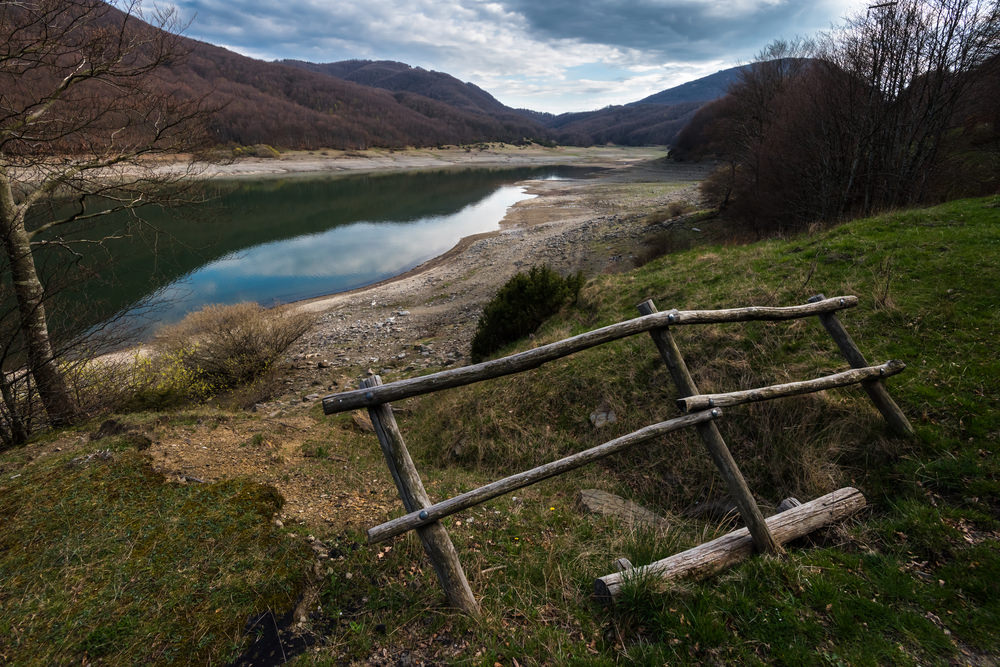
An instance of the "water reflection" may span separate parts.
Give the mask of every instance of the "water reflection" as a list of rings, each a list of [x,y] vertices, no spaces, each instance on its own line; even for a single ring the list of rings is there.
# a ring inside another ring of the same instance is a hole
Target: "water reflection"
[[[107,239],[101,246],[83,243],[69,264],[57,245],[39,250],[39,265],[46,275],[59,275],[63,286],[52,302],[49,321],[59,335],[89,329],[122,311],[131,339],[146,338],[148,326],[175,321],[206,304],[254,301],[267,305],[353,289],[394,276],[447,251],[462,237],[495,229],[509,206],[529,196],[513,184],[529,179],[580,178],[594,170],[568,167],[522,167],[348,175],[304,175],[201,184],[207,202],[182,209],[143,209],[144,224],[137,225],[129,215],[109,216],[79,229],[60,229],[65,239]],[[29,227],[43,223],[51,212],[39,208]]]
[[[354,289],[397,275],[447,251],[462,237],[497,229],[508,208],[516,203],[533,197],[517,186],[501,186],[483,199],[448,215],[434,215],[404,222],[378,222],[360,221],[341,225],[325,231],[262,244],[227,255],[200,268],[160,291],[149,305],[157,307],[157,320],[170,322],[209,303],[233,303],[249,300],[268,305]]]

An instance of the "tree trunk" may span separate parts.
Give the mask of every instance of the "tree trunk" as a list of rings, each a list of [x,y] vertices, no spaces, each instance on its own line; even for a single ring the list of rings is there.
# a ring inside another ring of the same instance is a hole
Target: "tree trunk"
[[[56,363],[50,339],[43,300],[44,290],[37,274],[28,234],[24,227],[22,216],[11,206],[12,198],[4,197],[3,209],[0,213],[4,248],[10,263],[13,291],[18,305],[19,319],[18,325],[27,353],[27,367],[34,377],[41,399],[52,425],[61,426],[72,423],[78,416],[78,410],[65,379]]]

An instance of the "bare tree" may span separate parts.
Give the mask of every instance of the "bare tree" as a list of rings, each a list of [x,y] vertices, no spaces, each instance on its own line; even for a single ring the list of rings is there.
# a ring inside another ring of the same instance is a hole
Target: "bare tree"
[[[37,270],[37,249],[49,245],[69,246],[72,239],[99,244],[102,238],[86,238],[86,226],[115,211],[134,211],[163,197],[185,174],[185,168],[165,171],[155,156],[187,152],[202,135],[202,121],[206,115],[200,100],[184,96],[170,76],[170,64],[183,53],[174,14],[159,12],[144,16],[139,0],[8,0],[0,4],[0,233],[16,314],[17,328],[24,350],[23,368],[29,372],[51,424],[68,424],[79,416],[77,405],[60,370],[58,346],[53,344],[46,309],[47,289]],[[4,378],[0,385],[7,393],[11,385]]]
[[[848,20],[824,59],[850,75],[846,80],[854,87],[846,96],[851,102],[851,116],[856,119],[857,149],[852,157],[851,179],[861,187],[862,211],[917,202],[922,196],[945,133],[951,126],[956,105],[979,68],[1000,50],[1000,4],[995,0],[901,0],[874,6]]]
[[[731,89],[728,116],[715,122],[727,132],[731,209],[754,225],[783,228],[819,220],[834,220],[850,214],[864,214],[921,201],[926,197],[948,133],[963,121],[955,115],[961,100],[1000,48],[1000,2],[996,0],[899,0],[881,3],[849,18],[838,28],[805,47],[776,41],[744,73],[743,79]]]

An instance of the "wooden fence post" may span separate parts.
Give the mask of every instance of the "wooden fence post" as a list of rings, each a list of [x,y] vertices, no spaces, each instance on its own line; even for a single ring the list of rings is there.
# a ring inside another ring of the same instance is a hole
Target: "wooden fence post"
[[[376,432],[387,464],[395,482],[401,499],[407,512],[417,511],[431,504],[418,473],[405,445],[389,404],[369,407],[369,415]],[[416,529],[419,537],[451,605],[474,617],[480,616],[480,608],[474,597],[455,548],[444,526],[438,521]],[[377,375],[361,381],[361,388],[366,389],[381,385],[381,378]]]
[[[889,394],[882,380],[877,379],[861,384],[876,407],[884,417],[893,431],[902,436],[911,437],[915,435],[915,431],[905,415]],[[868,365],[862,353],[834,313],[822,313],[817,316],[821,323],[834,340],[844,357],[853,368],[864,368]],[[826,299],[822,293],[811,297],[807,300],[810,304]]]
[[[698,432],[707,448],[712,459],[722,475],[747,527],[757,552],[773,554],[779,554],[784,551],[771,534],[766,522],[717,426],[712,421],[697,425]],[[698,390],[668,327],[649,331],[669,371],[681,398],[698,394]],[[641,315],[649,315],[658,311],[650,298],[637,306]]]

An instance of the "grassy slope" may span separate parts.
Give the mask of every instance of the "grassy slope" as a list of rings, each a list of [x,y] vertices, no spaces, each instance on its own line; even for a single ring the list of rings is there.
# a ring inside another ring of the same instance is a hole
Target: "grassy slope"
[[[662,309],[800,303],[813,293],[858,294],[863,304],[841,317],[871,362],[902,358],[910,367],[888,385],[919,431],[914,443],[890,437],[861,391],[847,389],[729,410],[720,425],[761,504],[772,507],[789,494],[804,500],[849,483],[865,492],[871,507],[859,518],[793,546],[786,560],[754,559],[710,581],[665,587],[640,581],[614,611],[595,606],[590,588],[619,555],[643,564],[724,533],[727,527],[685,518],[681,510],[723,493],[698,439],[687,433],[489,503],[446,520],[485,615],[479,622],[447,613],[435,578],[414,535],[369,547],[352,522],[309,529],[329,545],[317,647],[297,661],[339,664],[346,660],[456,660],[476,663],[639,662],[917,663],[1000,660],[1000,604],[993,592],[1000,573],[1000,479],[996,285],[1000,283],[1000,209],[992,198],[858,221],[815,235],[738,247],[695,247],[624,274],[599,276],[585,287],[580,303],[545,325],[534,340],[543,343],[635,315],[634,304],[652,296]],[[285,609],[294,597],[307,556],[266,521],[273,506],[264,487],[234,482],[196,487],[163,483],[123,441],[112,458],[71,468],[56,454],[30,461],[16,451],[0,456],[0,661],[49,663],[101,656],[113,662],[224,660],[235,653],[246,618],[267,608]],[[668,380],[649,337],[642,336],[575,355],[526,374],[406,402],[398,418],[433,498],[442,498],[675,414]],[[845,365],[815,320],[788,324],[725,325],[677,330],[680,345],[703,391],[752,386],[842,369]],[[374,436],[353,431],[350,414],[322,420],[309,440],[324,443],[323,455],[348,460],[359,493],[390,484]],[[578,489],[598,487],[626,495],[670,517],[670,528],[654,534],[605,518],[582,516],[573,505]],[[587,416],[603,404],[615,410],[619,421],[596,432]]]
[[[1000,432],[996,341],[1000,339],[995,285],[1000,284],[1000,211],[995,200],[970,200],[858,221],[809,236],[737,247],[701,247],[660,259],[630,273],[599,277],[586,287],[581,303],[546,325],[535,340],[545,342],[635,315],[634,304],[651,295],[662,309],[796,304],[817,292],[860,295],[862,305],[841,317],[870,361],[903,358],[910,368],[888,384],[920,434],[913,443],[891,437],[861,391],[848,389],[728,410],[721,427],[763,505],[772,507],[789,494],[805,500],[848,483],[862,489],[871,505],[861,518],[793,546],[786,561],[755,559],[713,580],[664,588],[648,582],[635,586],[614,612],[601,610],[588,598],[593,577],[609,573],[613,558],[624,555],[636,563],[648,562],[718,535],[725,528],[681,518],[680,509],[723,494],[698,440],[688,436],[669,440],[456,516],[448,522],[474,589],[482,600],[487,619],[480,624],[437,614],[440,596],[413,536],[386,547],[357,550],[344,566],[354,577],[331,574],[326,604],[350,618],[334,635],[340,655],[400,654],[405,648],[423,656],[525,662],[582,659],[631,662],[772,661],[783,663],[911,663],[994,660],[1000,657],[1000,603],[992,592],[1000,572],[997,438]],[[524,375],[435,395],[399,418],[434,497],[443,497],[673,414],[672,390],[648,336],[588,351]],[[677,331],[679,342],[703,391],[753,386],[843,369],[846,365],[816,321],[787,324],[726,325]],[[572,506],[576,490],[594,486],[623,493],[671,516],[671,530],[651,536],[603,518],[581,517]],[[616,410],[618,423],[596,433],[587,416],[602,403]]]
[[[101,661],[111,664],[228,663],[248,642],[245,632],[252,618],[268,610],[289,610],[300,594],[312,553],[302,540],[290,540],[269,523],[282,501],[273,488],[242,480],[202,485],[170,484],[150,468],[148,459],[133,449],[128,439],[105,439],[82,449],[29,462],[9,453],[3,463],[21,467],[5,467],[0,492],[0,663],[49,665]]]

